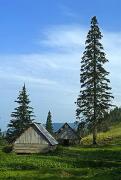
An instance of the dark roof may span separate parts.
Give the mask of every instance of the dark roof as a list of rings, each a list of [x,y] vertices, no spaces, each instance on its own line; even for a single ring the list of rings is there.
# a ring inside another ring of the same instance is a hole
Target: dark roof
[[[79,138],[80,138],[73,128],[71,128],[69,124],[67,122],[64,124],[63,125],[55,134],[57,135],[61,134],[66,126],[68,126],[68,127],[71,131],[72,133],[73,131],[73,135],[74,133],[76,137]]]
[[[33,123],[40,133],[43,134],[44,137],[48,140],[51,145],[57,145],[58,143],[54,138],[45,128],[42,124],[38,123]]]
[[[58,131],[65,123],[52,123],[53,128],[54,132]],[[77,127],[76,123],[68,123],[69,126],[74,129],[77,129]]]

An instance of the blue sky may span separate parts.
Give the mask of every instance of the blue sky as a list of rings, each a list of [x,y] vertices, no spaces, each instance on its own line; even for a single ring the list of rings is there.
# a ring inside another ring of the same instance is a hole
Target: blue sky
[[[89,29],[91,16],[96,15],[99,22],[99,25],[104,36],[102,41],[109,63],[105,66],[110,72],[110,77],[113,95],[115,96],[114,104],[121,105],[121,69],[121,10],[121,0],[116,0],[108,1],[102,0],[81,0],[10,0],[0,0],[0,80],[1,84],[0,89],[1,100],[0,101],[0,128],[5,130],[10,119],[10,115],[16,106],[15,100],[24,83],[26,83],[26,85],[36,117],[36,121],[45,123],[48,111],[52,111],[53,122],[75,122],[75,102],[80,89],[79,78],[80,60],[83,52],[86,35]]]

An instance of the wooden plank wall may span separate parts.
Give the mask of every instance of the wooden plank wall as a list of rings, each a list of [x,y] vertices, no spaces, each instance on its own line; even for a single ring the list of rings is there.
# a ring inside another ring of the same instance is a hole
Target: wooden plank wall
[[[60,133],[56,135],[57,137],[57,139],[77,139],[77,138],[76,134],[72,131],[72,129],[67,126],[63,128]]]
[[[45,152],[49,151],[50,147],[50,145],[49,147],[46,143],[46,145],[36,144],[15,144],[14,147],[13,151],[17,153],[36,153]]]
[[[49,143],[48,142],[42,134],[37,132],[33,127],[28,128],[17,140],[16,140],[14,144],[13,151],[17,153],[34,153],[45,152],[49,151],[50,147],[51,148]]]
[[[43,144],[44,145],[49,144],[45,138],[42,134],[38,134],[34,129],[35,128],[31,127],[27,129],[15,142],[15,144]]]

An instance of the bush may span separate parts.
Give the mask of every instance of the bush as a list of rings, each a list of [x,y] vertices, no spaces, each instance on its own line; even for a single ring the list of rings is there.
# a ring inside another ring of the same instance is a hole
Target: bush
[[[3,152],[8,153],[12,152],[13,148],[13,146],[12,145],[9,145],[5,146],[2,150]]]
[[[5,146],[7,143],[5,139],[6,138],[0,137],[0,146]]]

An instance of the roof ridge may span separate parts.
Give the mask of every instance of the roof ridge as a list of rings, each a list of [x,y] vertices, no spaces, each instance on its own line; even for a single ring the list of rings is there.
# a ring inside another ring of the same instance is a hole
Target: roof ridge
[[[50,134],[42,124],[38,123],[33,123],[36,127],[46,138],[50,143],[52,145],[58,144],[58,143],[54,137]],[[45,132],[45,133],[42,131],[43,129]],[[41,128],[42,128],[42,129],[41,130]]]

